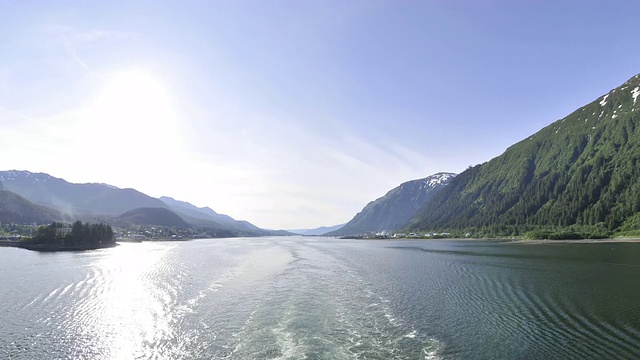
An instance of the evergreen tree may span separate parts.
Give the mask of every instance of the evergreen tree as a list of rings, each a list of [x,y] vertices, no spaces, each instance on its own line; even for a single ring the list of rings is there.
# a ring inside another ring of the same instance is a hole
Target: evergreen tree
[[[484,164],[469,168],[452,180],[447,187],[427,201],[406,231],[447,231],[475,229],[484,235],[497,236],[521,235],[531,231],[565,232],[566,237],[571,237],[571,231],[588,236],[600,236],[611,233],[640,211],[640,131],[640,100],[632,98],[632,92],[640,86],[640,76],[636,76],[603,97],[550,125],[528,138],[512,146],[501,155]]]

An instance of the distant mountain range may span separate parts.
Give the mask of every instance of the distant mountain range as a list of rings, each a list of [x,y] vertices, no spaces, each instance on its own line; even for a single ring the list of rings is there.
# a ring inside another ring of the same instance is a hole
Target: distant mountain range
[[[219,214],[208,207],[197,207],[187,202],[176,200],[170,197],[163,196],[159,199],[173,211],[181,216],[181,217],[194,226],[219,228],[229,230],[241,235],[253,236],[258,235],[282,235],[282,232],[262,229],[246,221],[236,220],[227,215]]]
[[[480,236],[519,235],[529,231],[561,231],[577,232],[579,236],[593,236],[610,235],[612,231],[640,231],[640,75],[636,75],[625,83],[562,119],[555,122],[507,149],[503,154],[485,163],[466,170],[451,181],[449,185],[426,202],[408,227],[409,231],[462,231]]]
[[[452,173],[444,173],[435,174],[425,178],[406,182],[391,190],[384,196],[371,202],[350,221],[339,229],[326,233],[330,236],[357,235],[368,233],[393,232],[406,226],[423,204],[448,184],[456,175]]]
[[[17,171],[0,171],[0,181],[5,189],[20,195],[32,203],[49,207],[73,216],[80,216],[103,215],[116,216],[133,209],[144,207],[166,207],[163,202],[133,189],[122,189],[104,184],[91,183],[85,184],[74,184],[44,173],[34,173],[27,171]]]
[[[311,236],[317,236],[324,235],[330,232],[338,230],[344,226],[346,224],[338,224],[340,225],[328,226],[324,226],[312,229],[302,229],[288,230],[289,232],[300,235]]]
[[[116,224],[128,223],[139,225],[153,225],[183,228],[193,227],[220,230],[220,233],[242,236],[282,235],[287,232],[263,230],[245,221],[238,221],[229,216],[217,213],[208,207],[199,208],[187,202],[179,201],[169,197],[153,198],[134,189],[121,189],[110,185],[94,183],[86,184],[74,184],[44,173],[12,170],[13,171],[0,171],[0,197],[0,222],[48,223],[55,220],[66,221],[77,219],[88,221],[97,219]]]

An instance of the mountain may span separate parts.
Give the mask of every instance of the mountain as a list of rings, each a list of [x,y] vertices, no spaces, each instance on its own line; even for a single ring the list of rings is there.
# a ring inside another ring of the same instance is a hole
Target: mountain
[[[197,207],[187,202],[176,200],[170,197],[162,196],[159,199],[173,210],[181,212],[189,216],[197,219],[212,220],[220,224],[232,224],[237,221],[228,215],[220,214],[208,207]]]
[[[0,171],[0,181],[5,189],[18,194],[33,203],[53,208],[71,215],[107,215],[116,216],[133,209],[144,207],[167,207],[163,202],[133,189],[121,189],[110,185],[93,183],[83,184],[74,184],[47,174],[12,170],[14,171]]]
[[[508,148],[503,154],[485,163],[468,169],[452,180],[450,184],[426,203],[407,228],[414,231],[467,231],[480,235],[517,235],[528,231],[574,227],[587,235],[611,232],[620,227],[624,228],[638,219],[640,208],[640,74],[592,102]]]
[[[154,226],[163,223],[170,223],[177,227],[190,227],[207,228],[226,231],[237,236],[281,235],[281,232],[263,230],[246,221],[238,221],[227,215],[219,214],[207,207],[199,208],[191,204],[168,197],[157,199],[149,196],[134,189],[122,189],[110,185],[97,183],[77,184],[71,183],[44,173],[34,173],[27,171],[11,170],[13,171],[0,171],[0,188],[14,192],[32,203],[58,210],[61,214],[67,214],[71,218],[89,221],[122,221],[121,215],[131,211],[125,218],[131,217],[132,223],[155,221]],[[138,210],[141,209],[164,209],[181,219],[172,218],[165,212],[161,213],[157,210]]]
[[[452,173],[441,172],[422,179],[408,181],[389,191],[386,195],[371,202],[350,221],[338,230],[324,234],[331,236],[356,235],[365,233],[388,232],[403,229],[425,202],[444,188],[456,175]]]
[[[118,217],[119,220],[125,221],[137,225],[151,225],[173,227],[184,229],[191,226],[176,214],[170,210],[165,208],[140,208],[128,211]]]
[[[204,214],[200,209],[189,203],[175,200],[173,198],[164,196],[159,198],[168,208],[190,224],[197,227],[220,228],[226,227],[216,221],[211,217]]]
[[[317,236],[326,234],[333,231],[336,231],[343,227],[346,224],[338,224],[340,225],[329,226],[325,226],[312,229],[301,229],[289,230],[290,233],[301,235],[312,236]]]
[[[5,223],[28,223],[47,224],[56,221],[69,221],[68,217],[58,211],[38,205],[32,203],[15,193],[5,190],[0,190],[0,222]]]
[[[186,221],[195,226],[227,229],[235,232],[240,236],[252,236],[275,235],[282,235],[279,232],[262,229],[246,221],[236,220],[227,215],[219,214],[208,207],[197,207],[187,202],[176,200],[170,197],[164,196],[159,199],[173,211],[182,217]]]

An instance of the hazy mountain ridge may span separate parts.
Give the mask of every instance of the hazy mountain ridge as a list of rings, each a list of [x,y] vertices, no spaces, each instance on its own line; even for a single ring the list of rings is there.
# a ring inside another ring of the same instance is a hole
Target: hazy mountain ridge
[[[118,217],[118,220],[129,222],[136,225],[151,225],[171,227],[181,228],[182,229],[191,227],[188,223],[179,216],[170,210],[165,208],[138,208],[126,212]]]
[[[443,231],[460,230],[493,235],[517,235],[530,230],[553,227],[582,226],[596,230],[611,231],[619,227],[628,218],[640,212],[640,93],[640,75],[636,75],[622,85],[507,149],[503,154],[483,164],[470,168],[459,175],[444,189],[427,202],[407,228],[414,231]]]
[[[0,171],[0,187],[18,195],[34,208],[41,207],[54,209],[59,216],[39,216],[36,210],[30,211],[24,210],[23,214],[32,214],[28,217],[7,214],[2,221],[9,222],[19,218],[21,222],[47,223],[54,220],[75,219],[120,223],[125,220],[134,224],[173,226],[186,228],[193,227],[223,230],[241,236],[282,235],[283,232],[263,230],[246,221],[238,221],[227,215],[219,214],[209,207],[199,208],[187,202],[167,197],[156,199],[134,189],[122,189],[111,185],[98,183],[74,184],[44,173],[35,173],[28,171],[12,170],[8,171]]]
[[[61,221],[70,220],[69,217],[53,209],[31,203],[26,199],[15,193],[5,190],[0,190],[0,222],[5,223],[29,223],[34,222],[39,224],[48,223],[55,221]]]
[[[257,236],[268,235],[282,235],[281,232],[262,229],[244,220],[235,220],[230,216],[218,213],[208,207],[198,207],[187,202],[174,199],[174,198],[164,196],[159,198],[172,210],[183,217],[186,221],[195,226],[218,228],[233,230],[241,235]]]
[[[336,231],[342,228],[345,224],[337,224],[339,225],[327,226],[322,226],[317,228],[309,229],[300,229],[288,230],[292,233],[300,235],[311,236],[317,236],[324,235],[330,232]]]
[[[175,210],[177,210],[187,215],[198,219],[213,220],[221,224],[229,224],[234,223],[237,221],[228,215],[220,214],[208,207],[197,207],[187,202],[174,199],[173,197],[163,196],[158,198],[167,206]]]
[[[159,200],[142,193],[134,189],[121,189],[110,185],[93,183],[77,184],[43,173],[34,173],[27,171],[0,171],[0,180],[3,184],[4,188],[20,195],[33,203],[53,208],[74,216],[101,215],[117,216],[127,211],[144,207],[167,207],[164,203]]]
[[[331,236],[356,235],[365,233],[390,232],[402,229],[410,221],[425,202],[449,183],[457,174],[442,172],[424,178],[406,182],[391,190],[382,197],[371,202],[350,221],[341,228],[325,234]]]

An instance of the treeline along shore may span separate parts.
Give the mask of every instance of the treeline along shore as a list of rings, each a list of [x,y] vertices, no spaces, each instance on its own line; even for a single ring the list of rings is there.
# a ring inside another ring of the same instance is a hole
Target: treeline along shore
[[[18,241],[0,241],[0,246],[9,246],[38,251],[76,251],[97,249],[117,246],[114,236],[114,232],[110,225],[100,223],[96,224],[84,223],[80,221],[76,221],[72,225],[59,222],[54,222],[49,225],[39,227],[31,238],[25,238]]]

